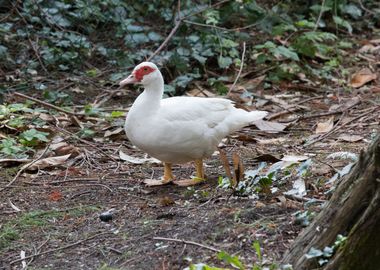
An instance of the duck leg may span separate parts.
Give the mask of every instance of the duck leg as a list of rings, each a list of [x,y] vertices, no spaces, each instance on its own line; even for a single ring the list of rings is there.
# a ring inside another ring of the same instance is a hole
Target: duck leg
[[[165,185],[170,183],[173,181],[174,177],[172,173],[172,164],[170,163],[164,163],[164,175],[162,179],[161,180],[149,179],[144,180],[144,183],[148,186],[156,186]]]
[[[198,184],[204,181],[205,181],[203,164],[203,160],[201,159],[197,159],[196,161],[195,159],[196,175],[194,178],[190,179],[183,180],[177,181],[173,181],[173,183],[179,186],[190,186]]]

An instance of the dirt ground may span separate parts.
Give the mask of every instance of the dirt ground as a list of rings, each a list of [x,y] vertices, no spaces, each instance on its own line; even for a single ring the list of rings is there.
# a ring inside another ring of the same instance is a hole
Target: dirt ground
[[[274,121],[288,125],[285,130],[274,132],[258,130],[255,126],[245,128],[229,137],[222,146],[230,161],[232,153],[239,153],[247,171],[256,168],[260,162],[266,161],[269,166],[285,155],[310,157],[312,164],[305,179],[307,194],[302,197],[284,195],[292,186],[297,177],[293,175],[284,181],[277,180],[270,186],[278,189],[273,193],[258,193],[254,196],[237,196],[231,189],[218,187],[218,178],[226,175],[218,154],[205,161],[208,181],[195,187],[187,188],[170,185],[159,187],[147,187],[142,183],[143,179],[158,178],[163,174],[162,164],[132,164],[118,158],[119,148],[128,155],[141,158],[145,155],[134,147],[125,139],[123,131],[110,140],[77,140],[68,133],[62,133],[63,139],[77,150],[68,162],[59,167],[23,172],[13,184],[2,192],[0,207],[1,237],[0,248],[0,269],[22,269],[22,262],[30,269],[183,269],[193,263],[202,263],[222,267],[232,267],[217,258],[218,249],[237,256],[248,267],[258,261],[252,243],[259,240],[262,250],[264,266],[278,261],[303,228],[295,214],[307,211],[317,213],[329,196],[328,191],[334,185],[327,181],[348,162],[340,160],[326,160],[326,155],[340,151],[358,153],[365,148],[379,130],[380,112],[379,87],[368,86],[364,91],[342,92],[322,92],[316,89],[294,89],[266,91],[263,105],[259,108],[270,111]],[[192,163],[174,166],[174,174],[180,179],[187,178],[192,175],[194,169]],[[1,186],[9,182],[20,168],[12,164],[3,168]],[[134,100],[127,91],[119,97],[114,97],[109,106],[124,106]],[[105,223],[99,219],[100,214],[111,210],[113,219]],[[328,124],[332,125],[327,133],[315,134],[318,125]],[[293,106],[284,109],[282,99]],[[23,261],[20,254],[23,250],[26,257]],[[10,95],[9,100],[18,99]]]

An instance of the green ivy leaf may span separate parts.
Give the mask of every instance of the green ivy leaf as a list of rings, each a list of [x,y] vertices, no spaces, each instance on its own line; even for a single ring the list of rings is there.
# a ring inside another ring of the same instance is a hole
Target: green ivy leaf
[[[49,141],[47,137],[45,137],[49,135],[49,133],[36,130],[37,129],[32,129],[25,131],[19,135],[20,141],[23,145],[30,146],[34,146],[40,143],[41,142],[47,142]]]
[[[300,60],[297,53],[283,46],[279,46],[273,50],[275,56],[282,56],[289,59],[293,60],[298,61]]]
[[[353,29],[352,28],[351,24],[347,21],[338,16],[333,16],[333,19],[336,24],[340,26],[345,27],[350,34],[352,34]]]
[[[223,69],[226,68],[227,68],[233,63],[232,58],[228,57],[226,57],[220,56],[218,59],[218,63],[219,67]]]
[[[341,6],[341,8],[342,12],[349,15],[353,18],[355,19],[359,19],[363,14],[362,9],[361,9],[355,4],[352,3],[348,3]]]

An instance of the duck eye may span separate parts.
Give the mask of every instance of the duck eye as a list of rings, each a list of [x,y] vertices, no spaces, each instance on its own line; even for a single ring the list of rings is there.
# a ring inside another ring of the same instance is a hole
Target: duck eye
[[[147,69],[146,67],[142,70],[147,71],[148,71],[148,67]]]

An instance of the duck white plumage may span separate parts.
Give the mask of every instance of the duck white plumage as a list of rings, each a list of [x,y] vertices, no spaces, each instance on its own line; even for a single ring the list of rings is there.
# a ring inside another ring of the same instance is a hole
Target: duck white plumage
[[[131,75],[119,83],[121,87],[130,84],[143,84],[144,90],[135,101],[128,113],[125,124],[125,132],[131,143],[151,156],[162,161],[164,165],[164,177],[160,180],[144,180],[146,184],[150,186],[166,184],[172,182],[179,185],[186,186],[196,184],[204,180],[203,159],[211,156],[222,139],[229,134],[265,117],[268,113],[264,111],[255,111],[249,112],[234,107],[232,101],[222,98],[176,97],[162,99],[164,88],[164,80],[161,73],[155,64],[150,62],[143,62],[135,67]],[[196,177],[188,180],[175,181],[171,169],[172,163],[184,163],[195,160],[196,170]]]

